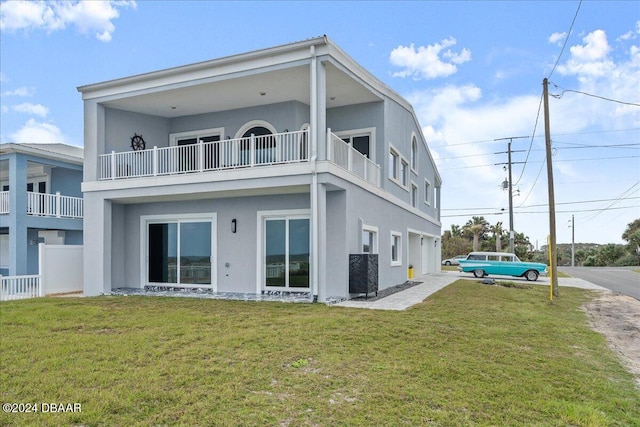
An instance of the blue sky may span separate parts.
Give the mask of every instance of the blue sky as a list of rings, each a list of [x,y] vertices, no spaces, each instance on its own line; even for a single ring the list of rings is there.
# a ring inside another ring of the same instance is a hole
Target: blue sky
[[[513,168],[515,229],[528,235],[534,244],[544,245],[548,233],[547,190],[542,114],[535,128],[544,76],[552,82],[550,106],[558,243],[571,242],[570,218],[574,214],[576,242],[622,243],[621,235],[627,224],[640,216],[640,2],[627,1],[583,1],[574,1],[544,2],[271,2],[143,1],[37,2],[1,1],[0,6],[0,142],[60,142],[83,145],[82,104],[78,86],[264,48],[326,34],[370,72],[412,102],[443,179],[442,198],[443,230],[466,223],[473,215],[482,215],[493,224],[500,221],[508,228],[508,196],[500,185],[507,175],[499,164],[506,161],[506,142],[493,140],[514,136],[530,137],[513,141]],[[567,89],[610,99],[606,100],[562,89]]]

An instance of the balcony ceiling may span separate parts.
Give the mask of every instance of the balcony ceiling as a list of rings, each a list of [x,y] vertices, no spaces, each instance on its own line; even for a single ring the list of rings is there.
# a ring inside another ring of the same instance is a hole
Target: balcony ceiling
[[[144,94],[125,97],[102,103],[111,108],[169,118],[230,110],[253,106],[267,105],[290,101],[298,101],[310,105],[310,74],[308,66],[300,66],[227,79],[223,76],[216,82],[199,83],[195,81],[185,83],[183,87],[166,90],[161,87],[156,91]],[[327,84],[327,108],[378,101],[382,99],[357,81],[331,64],[326,64]]]

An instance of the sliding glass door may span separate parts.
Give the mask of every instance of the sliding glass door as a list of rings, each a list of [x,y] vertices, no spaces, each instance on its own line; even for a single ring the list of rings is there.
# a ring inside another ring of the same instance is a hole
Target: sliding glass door
[[[309,288],[310,246],[310,231],[308,218],[267,218],[264,223],[265,255],[264,285],[267,290],[277,288],[284,289],[297,288],[295,289]]]
[[[147,235],[148,273],[148,283],[171,284],[178,286],[205,285],[212,285],[212,229],[212,221],[177,220],[175,221],[153,222],[148,223]]]

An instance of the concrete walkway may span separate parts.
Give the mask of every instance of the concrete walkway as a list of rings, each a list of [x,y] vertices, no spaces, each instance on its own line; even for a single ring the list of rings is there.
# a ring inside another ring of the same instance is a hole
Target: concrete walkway
[[[443,271],[423,276],[414,280],[423,283],[374,301],[358,300],[349,300],[334,304],[333,306],[340,307],[360,308],[386,310],[404,310],[421,302],[429,296],[459,279],[480,280],[474,278],[471,274],[454,271]],[[578,278],[559,278],[558,282],[559,286],[573,287],[593,290],[608,291],[607,289]],[[496,280],[509,281],[514,281],[545,286],[549,286],[549,277],[541,277],[535,282],[529,282],[524,279],[513,277],[512,278],[501,276]]]

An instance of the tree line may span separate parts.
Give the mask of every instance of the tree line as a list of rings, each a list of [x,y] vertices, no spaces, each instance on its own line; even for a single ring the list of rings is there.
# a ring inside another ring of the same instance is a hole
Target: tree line
[[[491,224],[482,216],[474,216],[463,226],[452,224],[450,230],[445,230],[442,236],[442,259],[466,254],[472,251],[479,251],[500,252],[509,251],[509,230],[505,229],[502,222]],[[640,218],[628,224],[622,236],[626,244],[613,244],[575,243],[574,261],[576,266],[627,266],[640,265]],[[514,232],[514,252],[522,260],[527,260],[548,263],[547,245],[543,245],[539,250],[535,249],[527,236],[522,233]],[[571,244],[557,244],[557,255],[558,265],[571,265]]]

